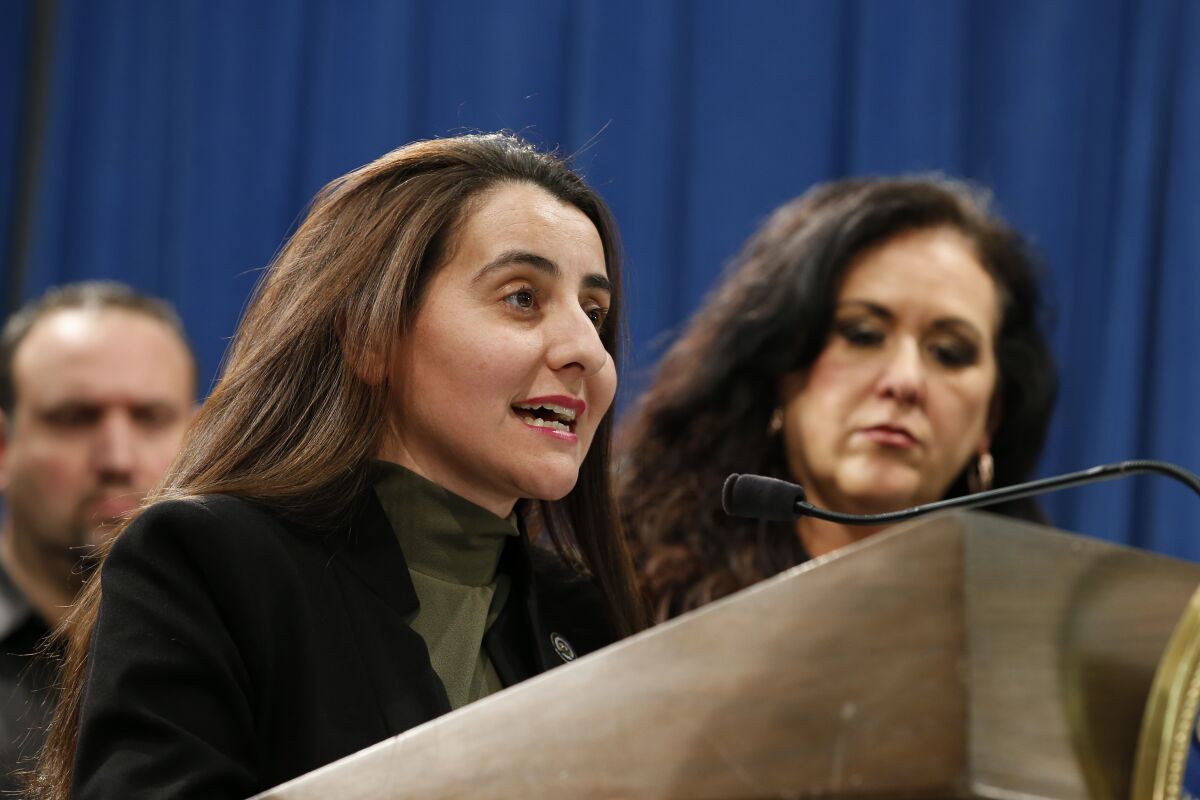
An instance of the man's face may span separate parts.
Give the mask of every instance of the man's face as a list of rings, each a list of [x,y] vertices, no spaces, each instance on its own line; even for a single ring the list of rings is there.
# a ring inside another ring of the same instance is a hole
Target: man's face
[[[176,454],[193,406],[194,380],[191,359],[178,335],[156,319],[130,310],[59,310],[39,320],[17,347],[13,361],[14,408],[0,435],[0,488],[6,492],[7,533],[27,547],[38,548],[45,557],[75,560],[86,553],[83,546],[99,543],[120,516],[137,507],[147,491],[157,484]]]

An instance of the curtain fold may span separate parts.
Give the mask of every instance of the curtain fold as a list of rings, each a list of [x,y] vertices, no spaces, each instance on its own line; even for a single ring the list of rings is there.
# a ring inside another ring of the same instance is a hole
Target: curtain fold
[[[1200,4],[1186,0],[993,0],[902,3],[843,0],[521,0],[500,5],[482,0],[256,0],[57,0],[41,162],[31,206],[19,212],[27,64],[36,0],[6,0],[0,40],[0,241],[6,255],[4,287],[20,283],[24,299],[56,283],[93,277],[116,277],[175,301],[197,346],[205,375],[212,376],[254,283],[320,185],[406,141],[470,130],[510,129],[571,155],[609,201],[621,225],[627,255],[631,352],[622,384],[623,403],[636,397],[661,352],[705,297],[743,241],[773,208],[819,181],[850,175],[937,171],[973,180],[992,189],[997,207],[1044,254],[1055,320],[1051,335],[1063,370],[1062,395],[1041,471],[1047,474],[1130,457],[1160,457],[1200,470],[1198,315],[1200,285]],[[1052,497],[1046,503],[1055,525],[1184,557],[1200,559],[1200,499],[1156,479],[1138,479]],[[20,265],[11,259],[14,219],[27,219],[28,257]]]

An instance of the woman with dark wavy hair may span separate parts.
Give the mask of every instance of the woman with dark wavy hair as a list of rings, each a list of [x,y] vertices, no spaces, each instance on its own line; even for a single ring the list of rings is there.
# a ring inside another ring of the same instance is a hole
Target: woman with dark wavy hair
[[[803,518],[794,525],[731,519],[720,508],[721,485],[729,473],[757,473],[799,482],[815,504],[848,513],[880,513],[1028,478],[1043,444],[1056,392],[1056,371],[1039,323],[1040,303],[1035,261],[1020,237],[991,214],[984,197],[964,184],[941,178],[849,179],[820,186],[778,209],[749,241],[724,280],[661,362],[652,386],[634,409],[625,429],[618,492],[626,528],[632,537],[643,589],[658,620],[674,616],[877,531]],[[1031,501],[1019,501],[999,511],[1028,518],[1040,516]]]
[[[31,789],[41,798],[245,798],[599,647],[643,625],[631,561],[619,532],[609,483],[610,409],[615,390],[621,285],[616,229],[603,202],[564,162],[506,134],[418,142],[394,151],[327,186],[267,272],[236,333],[221,379],[195,420],[163,484],[117,537],[65,623],[66,661],[60,704]],[[554,546],[540,549],[529,540],[544,533]]]

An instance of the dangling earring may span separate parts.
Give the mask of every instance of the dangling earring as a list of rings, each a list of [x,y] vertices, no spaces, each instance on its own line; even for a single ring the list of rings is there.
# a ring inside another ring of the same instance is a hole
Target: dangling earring
[[[767,431],[769,436],[773,437],[778,435],[782,431],[783,425],[783,411],[781,407],[776,407],[773,412],[769,421]]]
[[[970,491],[976,493],[991,490],[994,479],[994,460],[989,450],[979,455],[973,469],[968,470],[967,480]]]

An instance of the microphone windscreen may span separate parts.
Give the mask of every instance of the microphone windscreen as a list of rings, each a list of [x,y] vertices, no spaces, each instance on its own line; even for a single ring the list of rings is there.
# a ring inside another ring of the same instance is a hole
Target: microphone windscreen
[[[797,503],[805,500],[805,493],[802,487],[789,482],[764,476],[731,474],[726,480],[722,492],[722,505],[725,512],[731,516],[772,521],[793,521],[799,516],[796,509]]]

